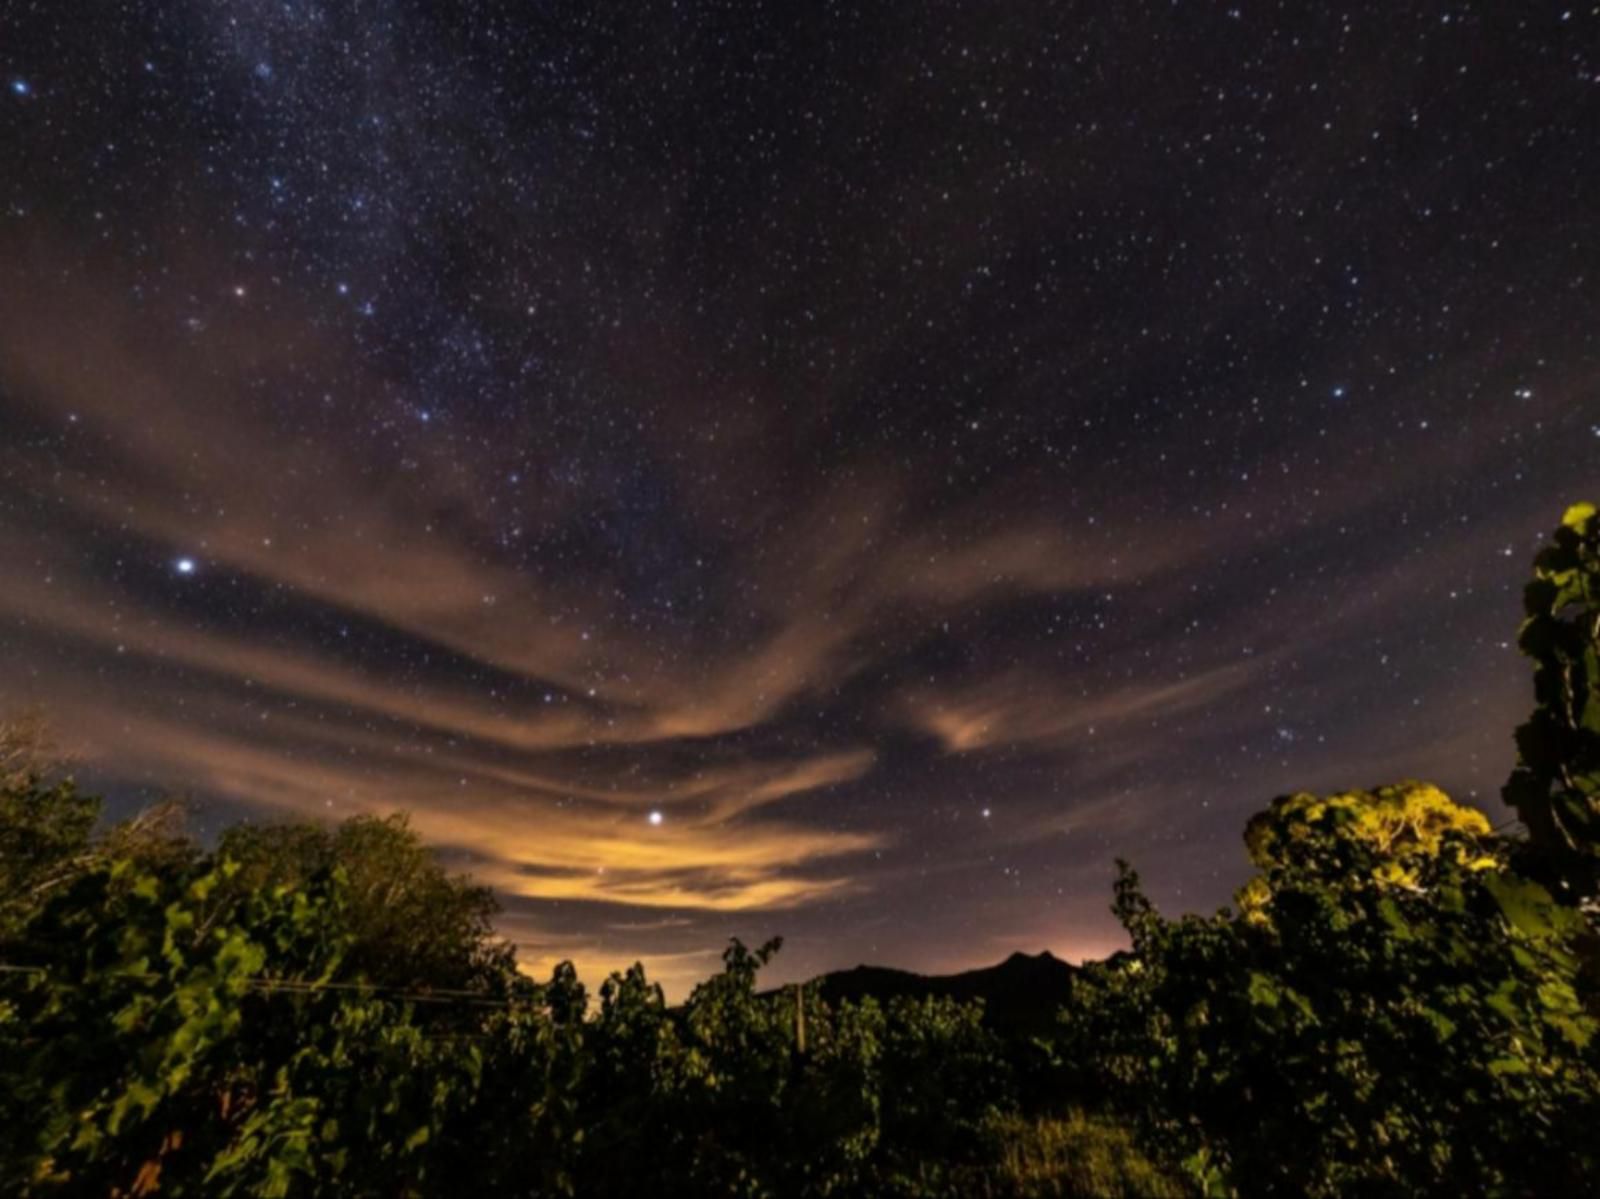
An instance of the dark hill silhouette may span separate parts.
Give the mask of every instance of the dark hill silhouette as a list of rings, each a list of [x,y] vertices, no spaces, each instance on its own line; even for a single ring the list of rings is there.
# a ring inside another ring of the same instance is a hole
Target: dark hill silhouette
[[[1068,1001],[1070,983],[1078,969],[1045,951],[1033,956],[1018,952],[996,965],[949,975],[927,976],[896,969],[863,965],[821,976],[810,983],[828,1003],[872,997],[882,1002],[898,996],[913,997],[944,996],[963,1001],[984,999],[986,1022],[998,1031],[1023,1035],[1048,1032],[1054,1025],[1056,1011]]]

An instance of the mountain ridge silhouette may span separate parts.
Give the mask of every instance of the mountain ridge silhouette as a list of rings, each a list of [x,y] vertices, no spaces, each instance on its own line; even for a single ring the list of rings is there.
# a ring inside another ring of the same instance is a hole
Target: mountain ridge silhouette
[[[1036,954],[1015,952],[997,964],[944,975],[926,975],[896,968],[863,964],[817,976],[804,984],[831,1005],[844,1000],[858,1001],[870,997],[882,1003],[894,998],[948,997],[959,1001],[984,1000],[984,1021],[997,1031],[1018,1035],[1042,1034],[1054,1027],[1057,1010],[1069,1001],[1072,980],[1081,969],[1054,956],[1048,949]]]

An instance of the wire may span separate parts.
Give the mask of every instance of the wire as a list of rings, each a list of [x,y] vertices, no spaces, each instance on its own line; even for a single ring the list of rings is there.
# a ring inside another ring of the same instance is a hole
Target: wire
[[[459,1003],[465,1005],[504,1008],[516,1006],[519,1001],[487,997],[480,992],[456,988],[437,988],[421,991],[374,983],[313,981],[265,976],[253,976],[242,980],[248,988],[267,994],[313,994],[324,991],[343,991],[382,995],[414,1002],[431,1003]],[[152,981],[167,977],[157,972],[124,970],[100,972],[95,979],[123,978]],[[0,973],[46,976],[50,973],[46,967],[0,963]]]

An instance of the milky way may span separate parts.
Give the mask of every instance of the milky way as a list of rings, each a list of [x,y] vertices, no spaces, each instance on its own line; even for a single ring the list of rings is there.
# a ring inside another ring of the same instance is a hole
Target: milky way
[[[1504,820],[1498,796],[1530,685],[1512,642],[1529,555],[1564,507],[1600,486],[1600,9],[1593,5],[823,4],[11,3],[0,23],[0,708],[39,704],[119,813],[163,791],[190,795],[202,835],[228,821],[407,809],[421,833],[505,897],[503,926],[532,970],[572,956],[588,977],[639,957],[676,992],[712,968],[725,937],[787,936],[778,978],[866,961],[940,971],[1046,947],[1075,958],[1119,944],[1106,904],[1113,858],[1132,858],[1165,908],[1210,908],[1242,880],[1241,822],[1277,793],[1427,776]]]

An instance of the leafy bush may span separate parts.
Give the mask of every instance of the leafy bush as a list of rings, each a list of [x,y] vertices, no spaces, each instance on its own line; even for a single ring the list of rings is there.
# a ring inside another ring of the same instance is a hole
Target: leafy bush
[[[1241,912],[1166,921],[1155,912],[1124,864],[1115,907],[1133,942],[1133,954],[1116,965],[1089,969],[1068,1019],[1061,1054],[1098,1082],[1209,1189],[1246,1195],[1472,1194],[1577,1193],[1600,1169],[1591,1131],[1600,1115],[1600,1059],[1596,1020],[1579,1003],[1577,943],[1585,921],[1539,885],[1506,869],[1507,853],[1478,814],[1455,808],[1433,787],[1406,784],[1373,792],[1284,797],[1251,823],[1249,845],[1262,873],[1241,892]]]

